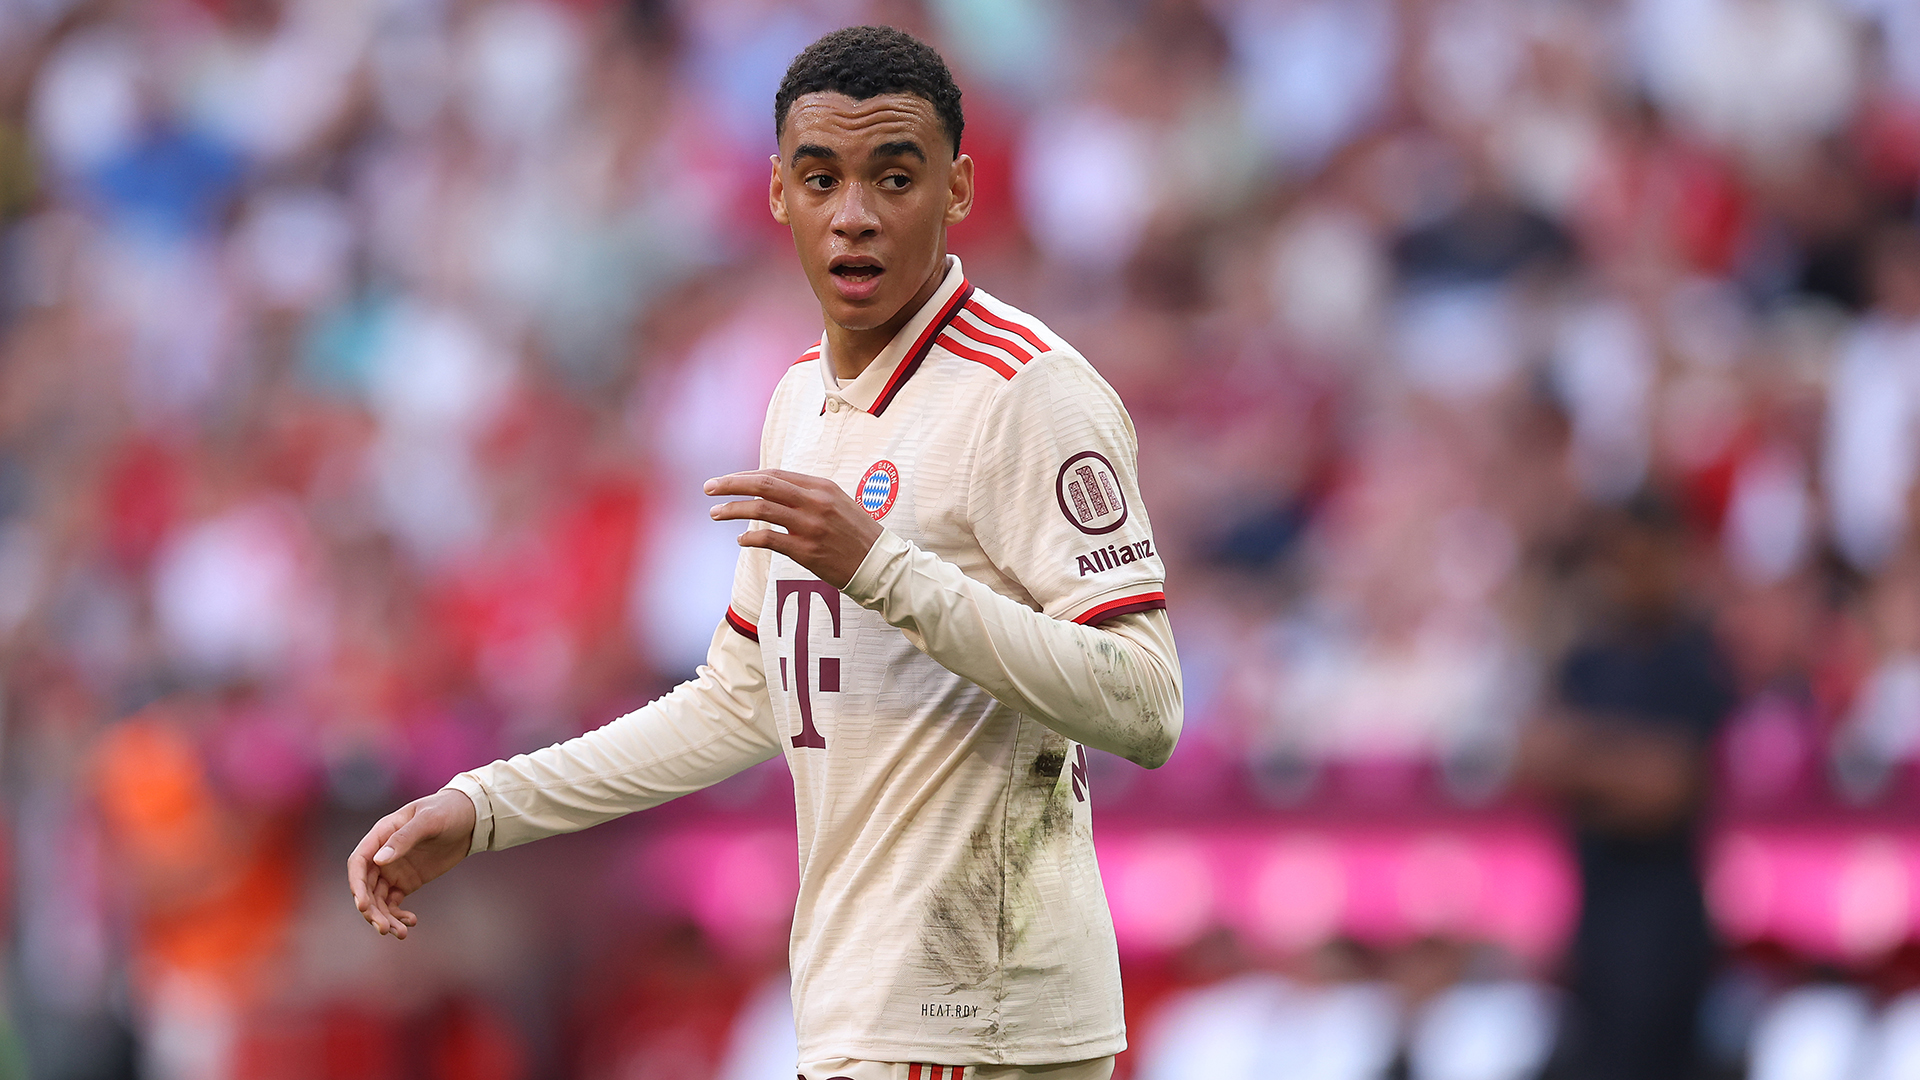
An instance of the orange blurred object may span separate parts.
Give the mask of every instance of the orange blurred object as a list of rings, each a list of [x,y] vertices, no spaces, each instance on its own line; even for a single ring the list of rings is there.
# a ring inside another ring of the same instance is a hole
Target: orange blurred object
[[[95,795],[127,875],[136,919],[134,950],[141,982],[149,984],[169,973],[189,973],[210,979],[238,999],[249,997],[266,961],[279,949],[296,903],[296,881],[292,863],[297,835],[287,822],[243,817],[225,805],[209,782],[199,750],[176,711],[159,705],[106,731],[94,747]]]

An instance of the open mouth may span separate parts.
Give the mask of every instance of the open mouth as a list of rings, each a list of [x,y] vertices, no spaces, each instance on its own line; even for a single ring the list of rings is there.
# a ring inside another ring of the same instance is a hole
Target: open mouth
[[[863,283],[873,280],[885,271],[876,261],[855,257],[850,258],[836,259],[830,266],[830,273],[844,280],[855,283]]]

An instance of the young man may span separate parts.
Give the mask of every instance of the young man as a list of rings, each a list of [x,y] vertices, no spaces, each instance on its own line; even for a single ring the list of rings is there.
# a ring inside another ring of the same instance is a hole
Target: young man
[[[802,266],[822,307],[826,333],[784,376],[767,411],[759,469],[707,482],[716,520],[747,520],[731,603],[696,679],[594,733],[457,776],[446,789],[383,818],[353,852],[348,871],[357,907],[378,931],[404,937],[417,920],[399,901],[466,855],[585,827],[707,786],[778,753],[795,776],[801,880],[791,950],[802,1080],[972,1080],[1037,1075],[1063,1080],[1104,1080],[1125,1043],[1115,942],[1092,848],[1084,745],[1156,768],[1170,755],[1181,724],[1181,685],[1162,592],[1163,571],[1135,483],[1135,434],[1119,399],[1082,356],[1038,321],[972,287],[944,240],[972,203],[973,162],[960,153],[961,96],[935,51],[897,30],[860,26],[826,35],[796,58],[776,96],[770,211],[792,230]]]

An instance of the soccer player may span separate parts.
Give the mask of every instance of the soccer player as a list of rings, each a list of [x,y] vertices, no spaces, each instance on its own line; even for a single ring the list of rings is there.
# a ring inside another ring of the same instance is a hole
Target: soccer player
[[[972,205],[973,161],[961,153],[961,96],[938,53],[899,30],[862,26],[827,34],[796,57],[777,92],[769,209],[790,231],[826,328],[780,381],[766,414],[759,469],[708,481],[715,520],[748,520],[729,606],[696,679],[580,738],[455,776],[447,788],[381,819],[355,849],[347,868],[356,905],[376,930],[404,938],[417,921],[402,899],[474,851],[498,850],[656,805],[783,753],[795,780],[801,878],[790,952],[802,1080],[994,1080],[1012,1077],[1105,1080],[1125,1042],[1116,948],[1092,845],[1085,746],[1156,768],[1170,756],[1181,725],[1181,683],[1163,595],[1163,570],[1136,483],[1136,437],[1121,402],[1088,362],[1039,321],[975,288],[944,241]]]

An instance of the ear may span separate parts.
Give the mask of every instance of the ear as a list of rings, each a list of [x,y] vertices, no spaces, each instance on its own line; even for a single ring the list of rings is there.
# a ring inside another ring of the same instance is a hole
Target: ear
[[[790,226],[790,221],[784,201],[784,181],[782,173],[780,156],[776,154],[771,156],[771,172],[769,192],[769,206],[772,217],[778,223],[784,226]]]
[[[970,213],[974,198],[974,163],[970,156],[962,154],[955,159],[949,178],[949,200],[944,219],[946,226],[953,226],[964,220]]]

